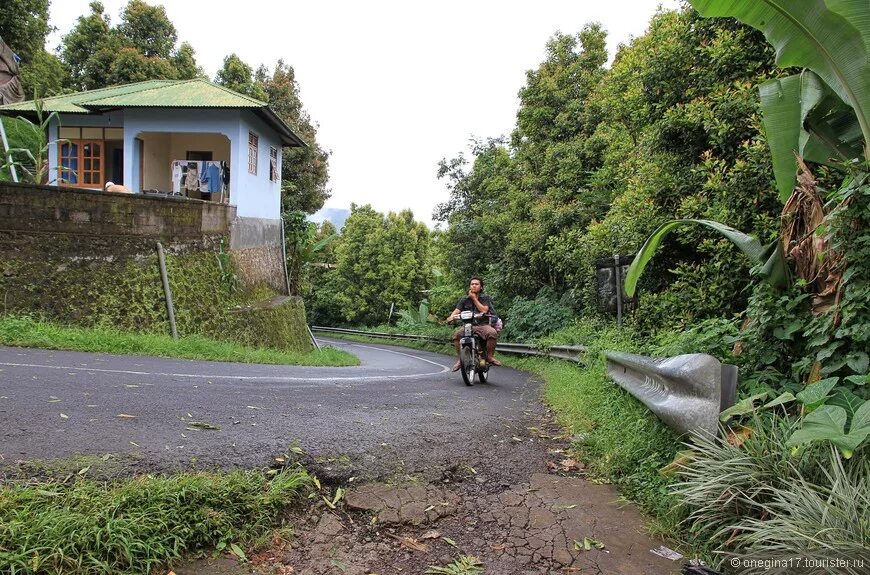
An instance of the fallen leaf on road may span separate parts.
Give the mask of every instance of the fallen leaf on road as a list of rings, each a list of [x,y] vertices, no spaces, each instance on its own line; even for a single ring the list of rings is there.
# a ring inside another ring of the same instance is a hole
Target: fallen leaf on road
[[[129,441],[130,444],[137,447],[140,447],[139,444],[136,443],[132,441]]]
[[[247,557],[242,549],[235,543],[231,543],[230,548],[231,552],[242,562],[247,562]]]
[[[432,510],[436,508],[432,505],[429,505],[425,510],[424,508],[424,512],[427,512]]]
[[[605,546],[604,543],[585,536],[582,543],[576,540],[574,542],[574,549],[581,551],[588,551],[594,548],[599,549],[604,549]]]
[[[91,466],[87,466],[79,470],[78,475],[83,475],[89,471],[90,467]]]
[[[577,506],[576,504],[573,504],[569,505],[558,505],[553,507],[554,510],[568,510],[576,508]]]
[[[420,536],[421,541],[422,540],[433,539],[437,539],[441,537],[441,535],[438,531],[432,530],[431,530]]]
[[[490,546],[493,551],[500,552],[504,551],[506,549],[506,545],[504,544],[494,544]]]
[[[218,426],[206,422],[196,421],[194,422],[190,422],[189,425],[190,427],[203,430],[218,430],[222,429]]]
[[[446,543],[454,547],[454,548],[458,548],[458,546],[455,541],[450,538],[446,537],[443,537],[442,540]]]
[[[124,418],[129,419],[135,418],[138,416],[122,413],[116,415],[116,417],[120,418]]]
[[[134,384],[125,384],[125,387],[128,388],[138,388],[141,386]]]
[[[559,464],[562,470],[566,471],[577,470],[581,468],[581,466],[575,459],[571,458],[567,458],[562,460]]]
[[[417,540],[413,538],[409,537],[401,537],[393,535],[389,535],[396,539],[400,542],[402,546],[415,551],[424,552],[428,552],[430,549],[428,545],[421,543]]]
[[[60,417],[63,419],[68,419],[69,416],[63,413],[60,413]]]
[[[59,402],[61,401],[58,397],[54,396],[50,396],[50,398],[48,401],[48,402],[53,403]]]
[[[516,436],[512,436],[512,441],[517,442],[521,442],[523,441],[520,437]]]
[[[248,405],[247,408],[254,410],[260,410],[265,408],[254,406]]]

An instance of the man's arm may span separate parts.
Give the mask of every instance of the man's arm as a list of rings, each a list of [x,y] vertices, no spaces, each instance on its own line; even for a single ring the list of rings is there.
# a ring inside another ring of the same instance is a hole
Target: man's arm
[[[473,303],[480,313],[487,313],[489,310],[489,306],[482,303],[476,294],[470,293],[469,295]]]
[[[445,320],[445,322],[449,322],[454,320],[455,318],[459,316],[461,312],[458,308],[455,308],[451,313]]]

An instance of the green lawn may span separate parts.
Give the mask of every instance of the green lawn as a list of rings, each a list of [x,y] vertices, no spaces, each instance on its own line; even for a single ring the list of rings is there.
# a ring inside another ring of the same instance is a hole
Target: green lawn
[[[202,360],[250,363],[320,366],[350,366],[359,364],[359,359],[349,353],[329,347],[307,353],[249,347],[238,344],[214,340],[198,336],[186,336],[174,341],[170,336],[150,334],[138,334],[102,328],[84,328],[57,325],[24,317],[0,316],[0,345],[91,352],[144,355]]]

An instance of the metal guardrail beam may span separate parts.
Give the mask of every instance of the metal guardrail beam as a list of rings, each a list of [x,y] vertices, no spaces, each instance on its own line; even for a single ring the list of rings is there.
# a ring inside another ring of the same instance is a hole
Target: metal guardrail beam
[[[714,357],[704,354],[690,354],[664,358],[652,358],[620,352],[606,352],[608,376],[643,403],[669,426],[679,432],[698,431],[714,435],[718,433],[719,413],[734,403],[736,392],[737,366],[722,364]]]
[[[576,362],[582,362],[586,350],[586,346],[551,346],[548,350],[539,348],[528,344],[504,342],[498,342],[496,352],[519,355],[549,357],[569,360]],[[450,343],[449,339],[410,334],[395,334],[383,332],[369,332],[357,330],[319,326],[311,326],[312,330],[316,332],[357,335],[381,339],[414,340],[446,344]]]
[[[364,336],[379,339],[415,340],[420,341],[426,341],[436,343],[449,343],[449,340],[427,336],[410,334],[395,334],[383,332],[370,332],[350,329],[319,326],[311,326],[311,330],[315,332],[332,333]]]

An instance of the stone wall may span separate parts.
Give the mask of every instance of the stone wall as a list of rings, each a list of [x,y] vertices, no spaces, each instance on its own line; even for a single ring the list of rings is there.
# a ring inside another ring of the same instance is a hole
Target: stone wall
[[[108,327],[145,333],[169,333],[156,249],[159,240],[167,253],[167,270],[176,306],[176,317],[181,335],[200,334],[219,339],[284,348],[306,349],[307,333],[301,301],[280,306],[280,313],[273,311],[239,315],[235,310],[246,309],[286,292],[280,243],[280,220],[277,226],[244,225],[244,218],[237,218],[234,207],[195,200],[138,194],[110,194],[106,192],[0,182],[0,313],[33,315],[62,323]],[[235,250],[231,249],[233,235],[239,236],[239,221],[243,230],[259,230],[279,239],[270,245],[255,245],[258,235],[251,236]]]
[[[233,221],[230,239],[230,248],[233,261],[242,281],[250,285],[264,283],[279,293],[287,294],[286,274],[283,259],[281,221],[261,218],[239,217]]]
[[[231,224],[235,217],[235,207],[215,203],[156,195],[107,193],[102,191],[28,185],[0,182],[0,257],[39,257],[46,254],[64,257],[127,257],[153,253],[157,241],[162,241],[176,252],[213,249],[221,239],[229,236]]]

